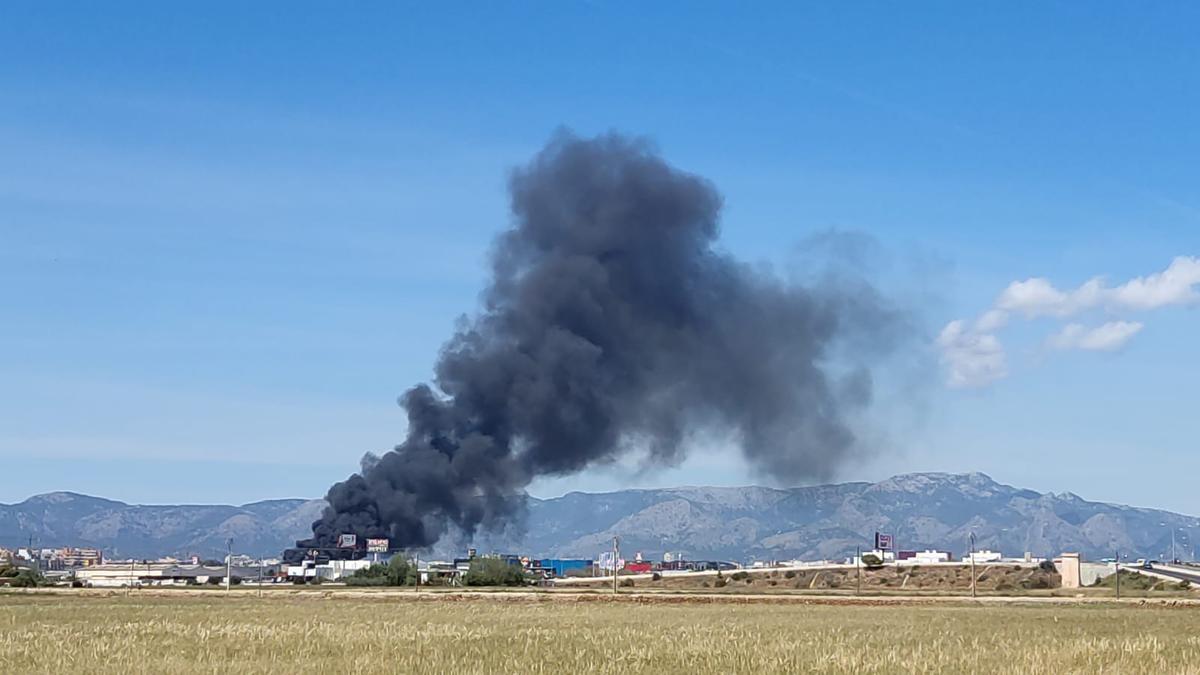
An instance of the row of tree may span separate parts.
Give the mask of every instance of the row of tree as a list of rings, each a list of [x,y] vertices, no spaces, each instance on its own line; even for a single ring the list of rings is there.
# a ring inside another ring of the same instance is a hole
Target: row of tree
[[[11,587],[33,587],[44,585],[45,581],[44,577],[38,572],[32,569],[26,568],[22,568],[6,564],[0,565],[0,585],[5,585]]]
[[[353,586],[411,586],[417,582],[418,572],[412,561],[396,555],[387,564],[375,564],[357,571],[351,576],[347,578],[346,583]],[[527,583],[526,574],[521,567],[498,558],[483,557],[473,559],[468,570],[463,577],[463,583],[468,586],[520,586]]]

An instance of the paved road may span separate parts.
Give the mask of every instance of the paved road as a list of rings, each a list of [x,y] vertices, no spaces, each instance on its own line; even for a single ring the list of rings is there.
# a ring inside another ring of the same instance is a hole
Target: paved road
[[[1200,568],[1192,568],[1180,566],[1156,564],[1152,566],[1152,571],[1162,575],[1181,580],[1186,580],[1195,584],[1200,584]]]

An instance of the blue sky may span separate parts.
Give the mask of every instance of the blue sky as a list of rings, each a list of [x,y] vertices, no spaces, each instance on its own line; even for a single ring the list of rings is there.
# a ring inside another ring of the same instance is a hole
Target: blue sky
[[[212,3],[191,11],[160,3],[48,8],[45,3],[0,9],[0,461],[0,503],[53,489],[70,489],[132,501],[233,501],[317,494],[352,470],[363,452],[385,450],[404,436],[396,395],[425,378],[456,317],[476,306],[490,237],[507,225],[505,177],[563,125],[585,135],[613,129],[652,138],[670,162],[713,179],[726,198],[721,246],[741,258],[787,267],[797,244],[815,232],[865,232],[879,243],[879,283],[919,311],[929,361],[949,358],[937,338],[950,321],[963,320],[959,358],[980,358],[981,334],[1002,342],[1004,371],[957,387],[944,386],[952,361],[931,381],[879,404],[874,459],[845,467],[843,479],[878,479],[900,471],[980,471],[1021,486],[1200,514],[1194,385],[1200,372],[1199,323],[1185,278],[1158,304],[1118,302],[1123,283],[1165,271],[1175,258],[1200,255],[1200,126],[1200,48],[1195,5],[1049,4],[965,7],[960,3],[813,7],[682,4],[657,7],[597,2],[466,7]],[[684,483],[739,484],[758,480],[729,452],[714,445],[676,469],[642,474],[619,468],[534,485],[534,494]],[[1102,276],[1108,300],[1055,306],[1012,303],[1004,326],[975,330],[1012,283],[1037,277],[1064,294]],[[1086,341],[1087,332],[1109,324],[1139,328],[1118,343]]]

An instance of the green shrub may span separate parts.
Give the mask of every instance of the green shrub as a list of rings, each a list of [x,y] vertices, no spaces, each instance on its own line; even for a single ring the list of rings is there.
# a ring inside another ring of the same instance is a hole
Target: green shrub
[[[385,564],[374,564],[366,568],[360,569],[345,579],[346,585],[371,587],[384,586],[401,586],[412,585],[416,579],[416,570],[411,561],[402,556],[394,556]]]
[[[662,577],[660,573],[658,572],[653,572],[652,575],[652,581],[661,581]]]
[[[726,586],[727,580],[722,577],[718,577],[714,583],[715,588],[722,588]]]
[[[731,579],[735,581],[741,581],[746,580],[750,576],[747,572],[743,571],[738,571],[731,575]]]
[[[520,586],[525,584],[525,573],[520,566],[509,563],[499,558],[489,557],[474,558],[470,564],[470,568],[464,576],[464,584],[468,586]]]
[[[796,571],[794,570],[789,570],[784,573],[785,578],[789,579],[793,579],[796,575]]]
[[[619,587],[633,587],[636,585],[632,579],[624,579],[619,582]]]
[[[1022,580],[1019,584],[1022,589],[1047,589],[1052,587],[1048,579],[1043,576],[1039,575],[1026,579]]]
[[[345,579],[345,583],[349,586],[364,587],[385,587],[390,585],[386,577],[357,576],[357,573]]]
[[[46,583],[44,577],[39,573],[33,570],[27,569],[22,569],[13,576],[9,586],[20,588],[28,588],[40,586]]]
[[[861,560],[863,565],[869,568],[881,567],[883,564],[883,560],[877,555],[873,553],[866,553],[861,556]]]

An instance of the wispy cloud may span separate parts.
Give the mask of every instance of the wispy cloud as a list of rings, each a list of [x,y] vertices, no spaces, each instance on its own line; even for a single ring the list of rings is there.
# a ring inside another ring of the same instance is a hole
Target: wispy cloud
[[[937,344],[941,351],[941,361],[947,372],[947,384],[952,387],[959,388],[982,386],[1007,376],[1006,356],[1002,346],[995,335],[975,331],[960,320],[949,323],[942,331],[937,340]]]
[[[1188,257],[1176,257],[1165,271],[1146,276],[1135,278],[1115,287],[1107,286],[1103,278],[1096,277],[1071,290],[1060,290],[1044,278],[1035,278],[1011,283],[997,299],[994,311],[1023,314],[1027,319],[1045,316],[1069,317],[1091,309],[1103,308],[1112,311],[1142,311],[1195,302],[1199,297],[1194,287],[1200,283],[1200,258]]]
[[[1113,351],[1121,348],[1145,326],[1141,322],[1113,321],[1091,329],[1079,323],[1070,323],[1049,338],[1048,344],[1053,348],[1062,350],[1069,349],[1076,349],[1094,351]]]
[[[1015,318],[1028,320],[1049,317],[1063,320],[1091,311],[1100,310],[1110,314],[1144,312],[1171,306],[1189,305],[1200,301],[1200,258],[1181,256],[1175,258],[1165,270],[1145,276],[1136,277],[1116,286],[1109,285],[1103,277],[1095,277],[1073,289],[1060,289],[1046,278],[1038,277],[1012,282],[1001,292],[992,306],[973,321],[955,320],[946,325],[937,340],[948,386],[959,388],[986,386],[1008,375],[1004,348],[996,334]],[[1046,346],[1058,350],[1114,351],[1122,348],[1145,327],[1144,323],[1122,319],[1109,321],[1093,327],[1077,322],[1068,323],[1047,338]]]

